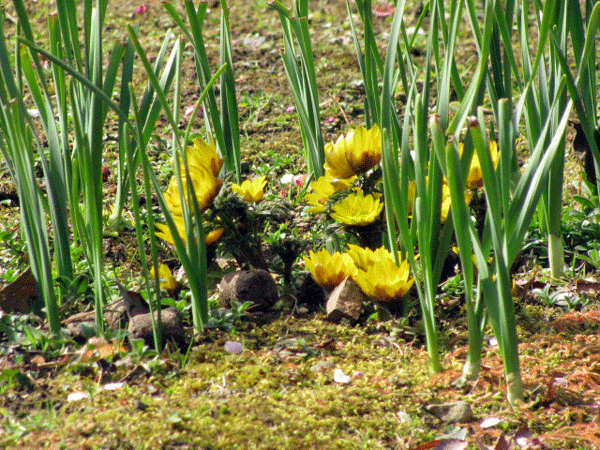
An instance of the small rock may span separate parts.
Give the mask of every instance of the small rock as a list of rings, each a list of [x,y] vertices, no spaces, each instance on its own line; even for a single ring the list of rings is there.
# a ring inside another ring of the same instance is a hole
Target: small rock
[[[78,342],[85,342],[89,338],[98,334],[95,324],[95,311],[89,311],[76,314],[62,321],[62,325],[68,330],[74,340]],[[122,297],[114,301],[104,307],[104,317],[107,325],[114,331],[126,328],[129,320],[125,299]],[[149,309],[147,303],[144,302],[145,306],[145,310],[136,308],[131,311],[138,313],[143,312],[147,313]]]
[[[134,409],[139,411],[143,411],[147,410],[149,406],[145,403],[141,401],[138,399],[133,399],[132,401],[132,405]]]
[[[235,301],[242,304],[248,301],[254,303],[250,310],[264,312],[268,311],[276,304],[279,299],[277,291],[277,287],[269,272],[261,269],[250,269],[252,270],[238,271],[226,274],[217,287],[221,306],[225,308],[230,308],[231,302]]]
[[[73,340],[79,343],[83,343],[90,338],[98,335],[98,330],[92,318],[92,321],[75,321],[69,322],[64,324],[64,328],[68,333]]]
[[[498,418],[494,417],[490,417],[490,418],[485,419],[480,423],[480,427],[486,429],[484,428],[489,428],[494,427],[500,423],[502,421]]]
[[[185,334],[183,324],[183,318],[181,312],[176,308],[170,307],[161,311],[162,329],[163,333],[162,337],[163,345],[169,341],[173,341],[179,348],[183,348],[185,343]],[[143,339],[146,345],[153,347],[154,342],[153,337],[152,322],[151,313],[137,315],[131,318],[128,328],[130,339]]]
[[[326,308],[328,320],[336,322],[343,318],[347,318],[354,321],[358,320],[363,308],[363,303],[367,298],[358,285],[352,278],[346,277],[332,292],[328,298]]]
[[[75,392],[70,394],[69,394],[67,398],[67,402],[78,401],[87,398],[89,398],[90,394],[86,392],[87,393],[81,392]]]
[[[331,361],[321,361],[314,364],[309,369],[313,372],[325,372],[333,368],[335,364]]]
[[[123,285],[116,280],[116,283],[122,295],[122,299],[128,318],[130,319],[137,315],[149,313],[150,309],[147,303],[139,292],[127,290]]]
[[[397,416],[398,414],[399,420],[403,423],[411,423],[412,421],[412,420],[408,413],[407,413],[403,411],[398,411]]]
[[[127,308],[124,300],[125,299],[121,298],[108,305],[104,308],[104,315],[106,323],[108,327],[115,331],[122,329],[126,327],[129,320],[127,313]]]
[[[457,401],[455,402],[451,402],[440,404],[431,404],[426,406],[425,410],[438,418],[445,423],[463,423],[471,421],[473,414],[469,403],[462,401]]]

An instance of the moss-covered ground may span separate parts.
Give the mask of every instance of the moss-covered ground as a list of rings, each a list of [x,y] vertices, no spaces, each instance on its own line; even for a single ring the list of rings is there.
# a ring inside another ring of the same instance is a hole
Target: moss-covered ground
[[[109,356],[110,367],[75,358],[69,363],[28,364],[27,381],[4,375],[0,405],[4,425],[0,441],[7,448],[173,449],[180,448],[230,449],[234,448],[409,449],[442,436],[463,432],[468,441],[493,444],[502,433],[510,434],[525,424],[547,448],[595,448],[598,444],[597,393],[600,388],[598,314],[575,313],[550,320],[532,309],[522,313],[529,315],[536,331],[521,330],[522,369],[526,390],[525,404],[515,410],[508,408],[503,390],[503,370],[497,347],[486,346],[481,377],[476,381],[457,385],[465,352],[463,331],[450,329],[456,341],[451,350],[444,351],[444,372],[431,377],[424,348],[414,342],[405,342],[406,331],[395,322],[365,324],[361,326],[328,323],[321,314],[305,318],[286,316],[259,328],[250,323],[240,324],[235,334],[212,333],[192,349],[184,366],[179,354],[148,357],[124,353],[120,358]],[[463,399],[471,404],[475,418],[467,424],[446,425],[424,411],[425,405]],[[242,353],[229,353],[223,345],[228,339],[243,343]],[[499,424],[489,429],[479,426],[487,418],[499,418]],[[333,374],[340,368],[351,380],[341,384]],[[83,399],[71,400],[69,394],[88,394]]]

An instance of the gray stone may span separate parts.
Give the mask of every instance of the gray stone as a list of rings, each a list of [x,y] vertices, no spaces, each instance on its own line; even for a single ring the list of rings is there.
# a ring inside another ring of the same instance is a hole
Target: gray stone
[[[76,314],[62,321],[62,325],[68,330],[74,340],[78,341],[84,341],[93,336],[97,335],[97,330],[95,330],[95,311],[89,311]],[[129,320],[127,304],[125,299],[122,297],[114,301],[104,307],[104,316],[107,326],[115,331],[126,328]],[[144,313],[148,313],[149,309],[148,305],[142,298],[143,303],[139,303],[136,307],[130,309],[132,315]]]
[[[225,308],[231,308],[231,302],[235,301],[242,304],[248,301],[254,304],[248,309],[253,312],[258,311],[267,312],[276,304],[279,299],[277,291],[277,287],[269,272],[261,269],[252,269],[250,270],[238,271],[231,273],[225,275],[217,287],[221,306]]]
[[[183,348],[185,343],[185,333],[183,325],[183,318],[181,312],[176,308],[170,307],[161,311],[162,332],[163,331],[162,337],[163,345],[170,341],[174,342],[179,348]],[[128,326],[129,336],[130,339],[143,339],[146,345],[153,347],[154,340],[153,339],[152,318],[150,313],[136,315],[131,318]]]
[[[445,423],[462,423],[471,421],[473,417],[472,408],[471,410],[470,404],[464,401],[457,401],[455,402],[451,402],[439,404],[431,404],[426,406],[425,410],[438,418]]]
[[[336,322],[343,318],[347,318],[354,321],[358,320],[363,309],[363,303],[368,299],[356,282],[350,277],[346,277],[331,293],[327,301],[326,308],[328,320]]]
[[[321,373],[319,372],[325,372],[334,368],[335,365],[333,361],[321,361],[312,365],[309,369],[313,372]]]

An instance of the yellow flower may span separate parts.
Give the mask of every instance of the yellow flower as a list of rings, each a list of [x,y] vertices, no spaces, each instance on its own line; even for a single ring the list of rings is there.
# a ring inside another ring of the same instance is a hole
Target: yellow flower
[[[442,184],[442,195],[441,212],[440,221],[443,225],[446,221],[450,210],[451,204],[450,190],[447,184]]]
[[[172,234],[168,225],[164,224],[157,223],[156,226],[160,231],[156,232],[156,236],[164,240],[169,243],[174,245],[174,239]],[[179,235],[185,245],[186,240],[185,227],[184,220],[182,216],[173,215],[173,219]],[[205,235],[205,245],[209,245],[215,242],[220,237],[224,230],[223,228],[219,228],[210,232]]]
[[[205,245],[209,245],[215,242],[219,239],[222,234],[224,230],[223,228],[219,228],[208,232],[205,236]]]
[[[205,167],[190,167],[190,175],[192,179],[192,183],[200,211],[203,212],[210,207],[221,188],[223,181],[217,178]],[[176,176],[171,179],[167,189],[163,195],[169,209],[172,214],[182,216],[183,213]],[[185,198],[191,210],[190,197],[188,191],[186,176],[182,174],[182,182]]]
[[[442,195],[441,216],[441,220],[440,218],[442,224],[446,222],[448,215],[450,210],[451,204],[450,190],[448,185],[444,183],[442,187]],[[473,196],[473,194],[470,190],[466,190],[463,195],[464,195],[465,204],[469,205]]]
[[[440,221],[443,225],[446,221],[451,207],[451,202],[450,191],[449,187],[446,183],[445,178],[442,187],[442,197],[441,206]],[[412,217],[412,212],[416,187],[413,180],[408,187],[408,211],[409,217]],[[469,205],[472,197],[472,193],[468,191],[465,191],[464,196],[466,205]]]
[[[474,150],[468,173],[466,188],[474,190],[483,187],[483,179],[480,161],[476,152]],[[496,142],[494,141],[489,141],[489,149],[492,162],[494,169],[496,169],[499,161],[499,154]],[[463,145],[462,147],[462,143],[459,147],[459,151],[462,156]]]
[[[333,206],[331,216],[336,221],[349,225],[355,225],[362,226],[370,224],[378,220],[383,209],[383,204],[379,199],[375,199],[373,195],[369,194],[365,196],[362,190],[359,191],[344,198]]]
[[[476,268],[477,266],[477,260],[475,254],[472,253],[471,256],[472,263],[473,263]],[[458,246],[454,246],[453,245],[452,250],[456,255],[460,255]],[[491,256],[487,258],[487,263],[490,264],[493,262],[493,258]]]
[[[159,223],[156,223],[155,226],[159,231],[154,234],[158,237],[173,245],[175,244],[173,236],[170,229],[168,225]],[[173,219],[179,235],[185,244],[185,226],[184,222],[183,217],[174,215]]]
[[[245,201],[250,203],[253,202],[255,203],[260,201],[263,197],[264,193],[264,189],[267,183],[266,176],[262,176],[251,181],[249,180],[244,180],[241,185],[233,183],[231,187],[233,192],[237,194]]]
[[[357,246],[351,246],[348,253],[354,260],[358,267],[358,272],[352,277],[363,291],[371,300],[378,301],[394,301],[400,299],[407,293],[414,283],[414,279],[410,277],[410,267],[408,262],[401,260],[398,266],[396,265],[391,254],[385,247],[381,247],[374,251],[367,249],[362,249]]]
[[[367,130],[365,127],[361,126],[349,132],[346,136],[341,135],[334,144],[330,143],[326,144],[324,151],[326,158],[326,162],[324,165],[326,176],[333,178],[348,178],[354,175],[358,175],[367,171],[377,165],[381,159],[381,134],[378,126],[374,125],[371,129]]]
[[[330,178],[323,176],[315,181],[311,182],[310,187],[314,192],[305,195],[305,198],[308,204],[313,205],[313,207],[309,209],[309,212],[316,213],[323,212],[325,209],[325,205],[329,197],[338,191],[348,188],[356,177],[352,177],[348,179],[340,179]]]
[[[311,274],[316,283],[324,288],[330,290],[342,282],[348,276],[356,275],[357,269],[350,255],[336,252],[332,255],[324,248],[316,253],[311,250],[308,257],[304,257],[304,261],[307,268]]]
[[[211,206],[222,186],[222,180],[217,178],[223,164],[223,158],[219,158],[215,147],[198,138],[193,140],[193,145],[185,148],[191,182],[200,211],[203,212]],[[179,235],[185,243],[185,228],[182,205],[178,187],[177,178],[173,175],[166,190],[163,195],[168,208],[172,216]],[[174,245],[173,236],[169,227],[164,224],[155,224],[159,231],[155,235]],[[184,165],[180,165],[183,195],[191,211],[192,210],[188,188],[187,178]],[[211,237],[213,243],[220,235]],[[204,239],[209,244],[208,240],[211,233]]]
[[[346,252],[353,260],[359,270],[364,270],[368,267],[374,263],[373,254],[374,256],[374,251],[368,248],[362,247],[358,245],[352,244],[348,244],[348,251]]]
[[[175,290],[177,286],[177,282],[173,277],[171,272],[168,266],[162,263],[159,267],[158,276],[155,273],[155,268],[151,266],[150,272],[150,276],[153,278],[158,277],[160,281],[160,288],[167,291],[171,291]]]
[[[217,178],[223,163],[223,159],[218,157],[216,149],[201,139],[197,138],[193,142],[194,145],[186,148],[186,152],[188,160],[189,175],[191,179],[199,208],[203,212],[211,206],[214,199],[221,189],[222,184],[222,180]],[[170,212],[174,215],[183,216],[182,208],[177,181],[177,177],[173,176],[170,181],[169,185],[164,193],[164,197]],[[187,178],[183,164],[180,165],[181,175],[184,196],[186,200],[191,207],[187,184]]]
[[[192,141],[193,145],[186,148],[186,152],[190,173],[198,168],[203,167],[210,171],[214,177],[218,177],[224,161],[224,158],[219,158],[215,147],[209,144],[200,138],[197,138]],[[185,172],[182,165],[182,174]]]

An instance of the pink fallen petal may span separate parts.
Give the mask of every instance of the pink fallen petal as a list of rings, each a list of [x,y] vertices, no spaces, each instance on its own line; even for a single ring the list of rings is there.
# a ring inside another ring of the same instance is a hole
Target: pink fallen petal
[[[294,176],[292,180],[293,180],[293,185],[297,186],[301,186],[304,184],[305,176],[306,175],[296,175],[298,176]]]
[[[147,12],[149,8],[147,4],[143,3],[145,4],[143,4],[139,6],[134,9],[133,14],[140,15],[138,14],[143,14]]]
[[[234,341],[226,341],[224,345],[225,350],[230,353],[235,354],[241,354],[243,351],[243,346],[240,342]]]

